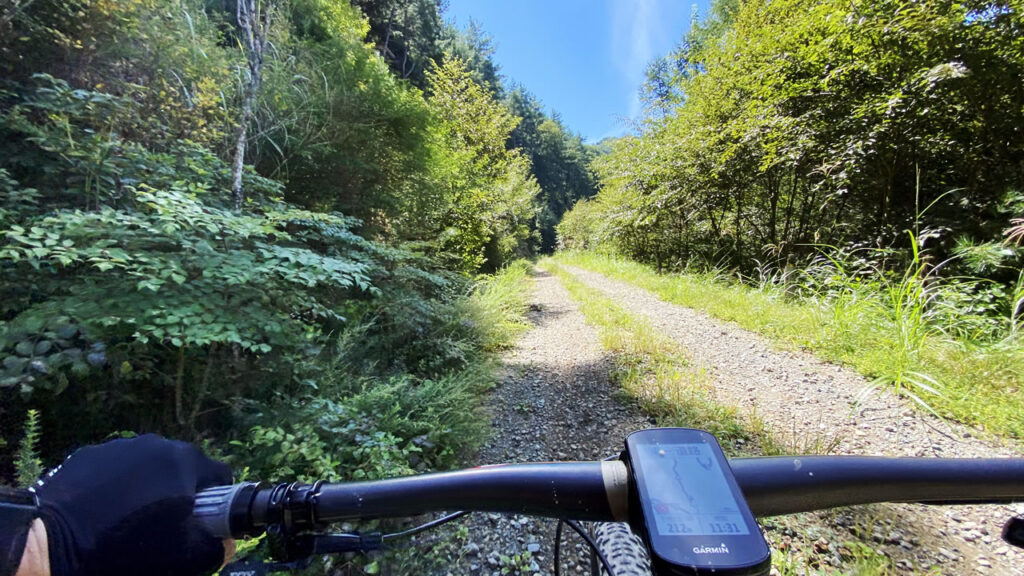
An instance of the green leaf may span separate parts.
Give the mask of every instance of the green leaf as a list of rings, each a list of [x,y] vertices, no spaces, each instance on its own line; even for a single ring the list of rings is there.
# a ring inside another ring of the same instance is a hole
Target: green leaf
[[[32,356],[35,348],[34,344],[30,341],[24,340],[15,345],[15,352],[21,356],[26,357]]]

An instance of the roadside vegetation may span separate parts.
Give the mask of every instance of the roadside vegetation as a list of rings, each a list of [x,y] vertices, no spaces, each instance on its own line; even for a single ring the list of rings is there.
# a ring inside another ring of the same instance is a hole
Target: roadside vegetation
[[[694,308],[762,334],[780,346],[809,349],[827,359],[852,366],[881,387],[892,388],[916,401],[918,406],[996,434],[1017,438],[1024,436],[1024,399],[1017,389],[1024,373],[1024,353],[1019,343],[1012,339],[981,342],[952,335],[948,326],[934,318],[932,306],[942,305],[930,291],[941,289],[933,285],[924,288],[925,294],[913,294],[903,278],[840,276],[832,264],[821,265],[831,276],[815,276],[823,269],[810,269],[781,278],[768,278],[744,282],[722,270],[660,274],[650,267],[621,257],[595,253],[563,252],[554,257],[555,262],[582,267],[651,291],[665,301]],[[984,318],[946,318],[950,322],[988,321]]]
[[[1024,139],[1015,127],[1024,121],[1024,47],[1019,32],[1024,20],[1019,4],[997,2],[942,3],[887,0],[860,2],[789,0],[782,2],[717,0],[706,19],[694,25],[673,54],[651,64],[645,92],[648,113],[636,133],[613,143],[611,152],[594,161],[601,189],[595,198],[578,202],[557,227],[562,250],[598,252],[568,255],[564,259],[648,288],[666,300],[699,308],[787,344],[811,349],[831,360],[849,364],[876,382],[910,398],[921,407],[1003,436],[1024,438],[1024,355],[1021,337],[1024,308],[1024,196],[1021,191]]]
[[[494,379],[493,355],[521,333],[529,278],[522,260],[554,242],[553,226],[577,198],[594,193],[588,163],[593,153],[522,87],[508,88],[492,60],[488,37],[477,27],[461,31],[444,22],[441,3],[434,0],[270,1],[135,0],[126,2],[38,0],[0,6],[0,483],[25,482],[78,447],[117,435],[152,432],[199,442],[251,479],[373,478],[455,466],[469,456],[487,432],[477,404]]]

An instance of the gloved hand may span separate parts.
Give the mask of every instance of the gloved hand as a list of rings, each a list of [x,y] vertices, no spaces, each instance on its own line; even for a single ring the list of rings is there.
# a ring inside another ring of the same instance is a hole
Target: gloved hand
[[[120,439],[78,450],[35,489],[48,539],[51,576],[101,575],[105,576],[150,575],[187,576],[209,574],[218,569],[225,559],[225,544],[201,528],[192,517],[193,501],[197,491],[211,486],[231,484],[232,476],[228,466],[210,459],[192,445],[150,434],[132,439]]]

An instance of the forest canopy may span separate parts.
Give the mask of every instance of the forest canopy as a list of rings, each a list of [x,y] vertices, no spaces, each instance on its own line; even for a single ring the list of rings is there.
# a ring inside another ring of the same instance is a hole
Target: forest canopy
[[[941,2],[902,0],[843,2],[719,0],[706,20],[693,26],[674,53],[650,65],[644,96],[649,112],[640,132],[616,143],[613,153],[595,163],[602,190],[595,202],[580,205],[563,224],[561,239],[566,246],[602,244],[658,266],[679,267],[698,261],[751,271],[758,263],[795,264],[817,254],[823,245],[848,249],[906,247],[910,241],[904,231],[912,230],[938,260],[960,254],[959,268],[1007,282],[1015,279],[1022,260],[1002,235],[1024,211],[1024,16],[1019,2]]]

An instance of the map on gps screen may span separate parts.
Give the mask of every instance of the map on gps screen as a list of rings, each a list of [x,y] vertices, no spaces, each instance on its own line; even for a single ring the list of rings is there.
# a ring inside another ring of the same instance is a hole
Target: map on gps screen
[[[636,447],[650,497],[651,505],[658,533],[662,535],[747,535],[749,531],[712,449],[704,443],[682,444],[642,444]]]

